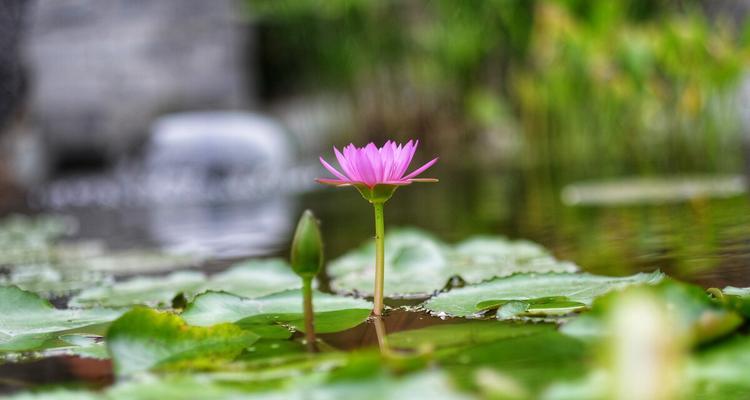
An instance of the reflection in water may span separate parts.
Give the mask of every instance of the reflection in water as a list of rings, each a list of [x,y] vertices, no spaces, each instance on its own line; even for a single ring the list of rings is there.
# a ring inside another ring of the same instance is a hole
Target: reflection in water
[[[382,354],[386,355],[390,354],[390,351],[387,340],[387,334],[382,315],[375,315],[371,317],[371,321],[375,327],[376,334],[378,342],[378,345]]]
[[[154,241],[165,249],[180,253],[196,253],[218,258],[226,258],[269,254],[277,252],[288,240],[293,222],[293,203],[289,198],[279,196],[248,203],[243,203],[208,205],[190,205],[180,206],[158,205],[149,209],[148,230]]]
[[[524,169],[488,170],[467,169],[450,171],[439,170],[434,174],[440,177],[441,184],[405,191],[391,200],[386,218],[388,227],[414,225],[431,231],[446,241],[458,241],[474,234],[497,234],[533,240],[547,247],[560,259],[573,261],[585,270],[596,273],[618,275],[661,269],[670,275],[708,287],[750,286],[750,200],[743,194],[713,199],[698,194],[686,200],[667,203],[645,203],[611,206],[569,206],[564,204],[560,195],[567,182],[561,181],[554,172]],[[315,211],[321,218],[329,257],[336,257],[371,238],[370,213],[355,194],[348,195],[330,190],[303,194],[301,202]]]

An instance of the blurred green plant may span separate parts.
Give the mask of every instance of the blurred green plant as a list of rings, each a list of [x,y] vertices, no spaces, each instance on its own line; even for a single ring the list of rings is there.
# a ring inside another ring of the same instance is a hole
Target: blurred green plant
[[[665,13],[655,18],[635,20],[628,17],[627,2],[588,2],[586,14],[577,13],[568,5],[577,3],[548,1],[537,4],[529,55],[524,68],[515,71],[510,83],[527,143],[532,150],[526,153],[536,161],[555,160],[600,174],[611,175],[633,170],[642,171],[728,170],[738,167],[740,133],[731,96],[747,60],[747,50],[726,26],[708,21],[698,12]]]
[[[736,150],[741,138],[731,97],[748,59],[747,43],[741,30],[705,16],[699,1],[671,1],[491,0],[479,2],[425,1],[334,0],[325,2],[306,0],[249,0],[250,13],[258,19],[267,48],[263,56],[289,90],[344,90],[351,95],[358,130],[370,138],[429,132],[431,142],[449,149],[466,149],[458,143],[476,143],[491,158],[503,158],[502,147],[486,147],[487,143],[512,143],[520,134],[524,161],[536,165],[573,165],[575,177],[613,175],[636,170],[645,172],[736,170],[742,157]]]

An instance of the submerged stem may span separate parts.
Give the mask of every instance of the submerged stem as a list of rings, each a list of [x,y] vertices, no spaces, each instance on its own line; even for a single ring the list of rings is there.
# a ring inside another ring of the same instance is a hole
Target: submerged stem
[[[385,356],[390,355],[390,352],[387,341],[387,334],[384,322],[381,316],[376,316],[371,319],[375,326],[376,335],[381,353]]]
[[[384,203],[380,202],[373,202],[375,218],[375,232],[376,254],[376,270],[375,277],[374,300],[374,305],[373,314],[376,316],[381,316],[384,308],[383,292],[384,288],[384,226]]]
[[[312,293],[312,277],[307,277],[303,279],[303,299],[305,326],[305,334],[307,345],[308,352],[317,352],[316,339],[314,329],[314,315]]]

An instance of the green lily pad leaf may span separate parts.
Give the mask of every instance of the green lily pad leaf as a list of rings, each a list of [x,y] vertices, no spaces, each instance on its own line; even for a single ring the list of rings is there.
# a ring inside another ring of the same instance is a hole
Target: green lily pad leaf
[[[66,334],[59,337],[60,340],[70,345],[70,346],[61,350],[67,350],[66,354],[74,355],[85,358],[106,359],[110,359],[109,354],[103,337],[97,335],[75,334]]]
[[[244,298],[232,294],[219,292],[210,292],[199,295],[186,309],[182,315],[185,320],[192,325],[206,326],[224,322],[231,322],[254,331],[265,337],[281,338],[290,336],[289,328],[304,332],[302,297],[300,290],[290,290],[255,299]],[[337,332],[351,328],[361,323],[368,318],[372,309],[372,303],[361,299],[331,295],[315,291],[314,295],[315,319],[315,330],[319,333]]]
[[[202,290],[224,291],[248,298],[256,298],[291,289],[298,289],[302,287],[301,280],[292,270],[288,263],[281,259],[264,259],[262,260],[251,260],[240,263],[221,273],[211,276],[208,285]]]
[[[117,310],[101,309],[68,309],[64,310],[56,309],[46,300],[33,293],[21,289],[14,286],[0,287],[0,351],[20,351],[36,349],[61,333],[81,328],[107,323],[117,318],[122,312]]]
[[[190,327],[177,315],[139,307],[128,312],[112,323],[107,335],[107,345],[114,362],[114,368],[118,375],[127,375],[171,363],[197,359],[233,359],[244,349],[258,340],[260,336],[231,324],[222,324],[210,327]]]
[[[581,376],[586,370],[585,356],[587,352],[585,343],[558,333],[555,324],[525,324],[490,320],[486,321],[470,321],[440,325],[394,333],[388,336],[388,344],[395,348],[422,350],[426,347],[432,349],[431,355],[455,380],[463,389],[472,391],[485,390],[481,386],[486,384],[502,395],[505,390],[497,387],[508,388],[512,387],[525,394],[518,398],[537,398],[532,395],[539,392],[552,380]]]
[[[750,382],[747,373],[750,369],[750,336],[736,336],[731,339],[704,350],[695,355],[690,361],[687,370],[687,379],[690,383],[691,398],[700,399],[739,399],[746,398],[750,392]]]
[[[88,307],[96,305],[114,306],[143,305],[169,307],[175,297],[181,294],[190,299],[199,293],[210,290],[231,292],[246,297],[259,297],[284,290],[301,288],[301,281],[291,270],[285,261],[278,259],[254,260],[241,263],[221,273],[209,277],[200,272],[190,271],[179,271],[163,277],[137,277],[129,280],[85,290],[70,300],[69,305],[79,307]]]
[[[393,298],[424,298],[444,288],[455,276],[470,284],[518,273],[574,272],[578,269],[574,264],[557,260],[541,246],[527,241],[510,241],[501,237],[474,237],[451,247],[425,232],[415,229],[397,229],[386,233],[385,246],[385,296]],[[335,292],[372,295],[373,288],[375,251],[374,242],[370,241],[330,263],[328,272],[331,277],[331,287]]]
[[[104,360],[105,359],[110,359],[103,336],[89,333],[68,333],[58,336],[51,335],[50,338],[34,349],[34,353],[6,353],[6,359],[12,359],[18,356],[25,360],[39,359],[48,357],[69,356],[74,356]]]
[[[578,274],[560,273],[538,274],[519,274],[452,290],[434,297],[425,302],[422,306],[432,313],[442,316],[467,317],[477,316],[478,306],[499,298],[505,301],[523,301],[532,305],[535,299],[550,297],[564,297],[569,300],[563,302],[563,308],[573,306],[578,307],[578,303],[589,306],[595,298],[613,290],[617,290],[631,285],[646,284],[655,284],[662,280],[664,275],[657,271],[652,273],[641,273],[626,277],[610,277],[593,275],[584,273]],[[541,315],[544,308],[539,308],[536,313]]]
[[[452,267],[463,280],[468,283],[478,283],[492,278],[509,276],[518,273],[534,273],[565,272],[570,273],[578,271],[578,267],[574,263],[556,260],[548,251],[538,244],[525,240],[511,241],[502,237],[481,236],[468,239],[456,245],[450,257]]]
[[[14,400],[101,400],[105,398],[102,395],[92,391],[76,390],[57,388],[46,391],[21,393],[7,398]]]
[[[668,279],[648,288],[656,297],[664,300],[674,317],[675,325],[672,334],[686,337],[694,343],[705,343],[732,332],[742,323],[742,319],[735,312],[728,310],[713,302],[702,288]],[[565,324],[560,330],[564,333],[582,339],[599,339],[609,336],[606,319],[611,306],[621,293],[613,293],[596,300],[590,312],[584,314]]]
[[[561,296],[553,296],[543,298],[526,300],[522,301],[516,300],[491,300],[478,303],[476,307],[478,311],[482,311],[497,308],[496,317],[500,320],[510,319],[518,317],[549,316],[560,316],[584,310],[587,306],[583,303],[574,301],[570,301],[567,297]]]
[[[62,269],[47,263],[37,263],[33,264],[9,265],[7,274],[0,275],[0,285],[7,286],[16,286],[22,289],[36,293],[48,298],[58,296],[66,295],[73,292],[97,285],[109,283],[114,279],[105,273],[77,268]]]
[[[238,358],[238,360],[245,361],[266,359],[269,358],[279,358],[291,355],[300,354],[304,354],[308,351],[306,347],[301,341],[269,339],[261,339],[246,349]]]
[[[557,315],[566,315],[575,312],[580,312],[587,308],[586,304],[572,301],[560,301],[558,302],[553,302],[538,304],[530,303],[525,314],[533,316],[536,315],[544,316]]]
[[[456,347],[463,347],[492,342],[522,336],[555,330],[554,324],[521,324],[490,321],[467,321],[469,322],[441,325],[436,325],[418,329],[396,332],[387,336],[389,345],[396,348],[409,349],[418,349],[424,346],[430,346],[437,350]]]
[[[750,318],[750,288],[741,288],[729,286],[724,288],[719,297],[721,297],[717,300],[724,304],[728,307],[738,312],[747,318]],[[709,291],[716,290],[714,289],[710,289]]]
[[[389,231],[386,235],[385,242],[385,275],[384,294],[389,297],[420,297],[444,287],[451,275],[443,272],[447,267],[446,246],[432,236],[417,230],[406,229]],[[371,296],[373,292],[375,250],[374,241],[370,241],[359,248],[331,262],[326,270],[331,278],[331,288],[337,292],[352,292]]]
[[[97,305],[110,306],[124,306],[136,304],[145,304],[155,306],[170,306],[173,299],[178,293],[194,293],[201,290],[207,277],[202,273],[190,271],[179,271],[163,277],[137,277],[126,281],[115,283],[109,286],[94,287],[83,291],[68,302],[70,307],[89,307]]]
[[[429,398],[435,400],[465,400],[474,398],[456,390],[450,383],[449,377],[443,371],[427,371],[398,377],[383,373],[377,369],[366,376],[358,379],[297,379],[289,384],[273,390],[259,390],[249,385],[223,381],[221,374],[217,377],[208,374],[194,375],[176,375],[164,377],[148,377],[138,380],[119,383],[103,393],[67,390],[61,390],[45,393],[18,395],[11,398],[15,400],[106,400],[125,399],[140,400],[217,399],[275,400],[298,399],[358,399],[365,400]]]
[[[496,318],[499,320],[505,320],[514,318],[525,314],[529,310],[530,304],[526,302],[522,301],[517,301],[508,301],[499,306],[496,312]]]
[[[538,325],[519,325],[523,327],[520,334],[500,337],[496,340],[467,341],[462,344],[446,348],[438,348],[433,355],[462,389],[474,391],[481,390],[479,376],[488,369],[503,377],[505,381],[514,382],[530,394],[520,398],[535,398],[552,381],[562,379],[573,379],[584,375],[587,368],[586,361],[587,349],[585,343],[557,332],[553,325],[542,325],[538,328],[528,328]],[[483,321],[493,324],[504,325],[508,323],[495,321]]]
[[[724,294],[729,295],[731,295],[743,297],[750,297],[750,288],[741,288],[730,286],[728,286],[723,289]]]

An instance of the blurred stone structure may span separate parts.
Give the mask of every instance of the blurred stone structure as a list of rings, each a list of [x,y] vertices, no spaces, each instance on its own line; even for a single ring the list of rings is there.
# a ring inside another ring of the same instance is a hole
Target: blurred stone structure
[[[0,4],[0,129],[13,119],[13,114],[18,110],[25,84],[22,62],[20,56],[20,44],[23,25],[24,12],[28,0],[4,0]]]
[[[27,25],[22,51],[30,76],[29,107],[25,130],[38,135],[46,158],[53,163],[68,159],[111,161],[141,145],[148,137],[150,124],[157,116],[174,111],[239,108],[248,105],[248,93],[252,92],[246,73],[244,51],[247,47],[248,30],[238,17],[239,10],[233,0],[35,0],[28,6]]]

